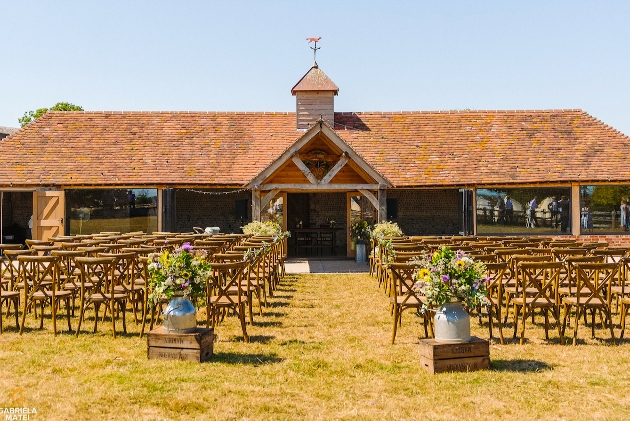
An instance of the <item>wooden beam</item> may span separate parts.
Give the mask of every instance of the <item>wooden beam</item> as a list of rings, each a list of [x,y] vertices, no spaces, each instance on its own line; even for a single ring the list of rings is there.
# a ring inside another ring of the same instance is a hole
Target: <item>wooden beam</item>
[[[386,189],[382,188],[378,190],[378,222],[385,222],[387,219],[387,208],[386,193]]]
[[[260,221],[261,219],[261,199],[260,190],[252,190],[252,217],[253,221]]]
[[[357,191],[361,189],[368,190],[379,190],[379,184],[264,184],[259,186],[261,190],[269,190],[280,189],[284,191]]]
[[[344,152],[344,153],[340,159],[333,167],[325,176],[320,182],[320,184],[328,184],[336,174],[340,171],[349,160],[349,158],[347,152]]]
[[[377,210],[379,210],[379,202],[377,198],[370,191],[363,189],[359,189],[359,192],[365,196],[370,202],[374,207]]]
[[[570,201],[571,219],[571,234],[577,236],[581,235],[581,217],[580,194],[580,186],[577,182],[571,185],[571,197]]]
[[[297,155],[293,155],[292,158],[293,161],[296,165],[302,172],[312,184],[317,184],[319,183],[315,176],[312,173],[304,163]]]
[[[262,200],[260,206],[261,210],[265,208],[265,207],[270,201],[272,199],[281,191],[279,189],[275,189],[266,194],[265,196]]]

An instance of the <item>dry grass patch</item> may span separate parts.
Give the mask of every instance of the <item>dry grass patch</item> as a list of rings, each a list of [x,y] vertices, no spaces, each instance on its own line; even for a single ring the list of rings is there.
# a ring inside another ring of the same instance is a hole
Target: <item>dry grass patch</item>
[[[359,274],[331,275],[303,275],[286,278],[262,317],[255,315],[255,326],[247,326],[253,342],[244,344],[237,320],[232,317],[216,328],[215,358],[204,364],[150,360],[146,359],[146,339],[138,339],[138,328],[128,314],[129,334],[112,340],[109,323],[101,325],[97,334],[84,332],[77,338],[65,332],[53,337],[48,319],[44,331],[30,330],[20,337],[12,327],[0,336],[0,361],[3,377],[0,393],[0,407],[12,407],[11,396],[16,387],[22,388],[25,406],[37,408],[36,419],[146,419],[151,420],[206,419],[290,420],[299,419],[487,419],[495,417],[514,419],[566,419],[579,418],[626,419],[630,416],[628,361],[630,343],[610,347],[605,341],[587,340],[577,347],[556,344],[557,334],[547,344],[542,327],[527,326],[527,345],[491,343],[491,370],[471,373],[451,373],[429,376],[419,364],[418,337],[422,331],[420,319],[410,313],[404,314],[396,345],[390,345],[391,325],[387,299],[370,276]],[[473,333],[487,339],[487,329],[473,321]],[[37,323],[29,316],[31,328]],[[580,337],[589,337],[586,328]],[[90,321],[84,327],[92,330]]]

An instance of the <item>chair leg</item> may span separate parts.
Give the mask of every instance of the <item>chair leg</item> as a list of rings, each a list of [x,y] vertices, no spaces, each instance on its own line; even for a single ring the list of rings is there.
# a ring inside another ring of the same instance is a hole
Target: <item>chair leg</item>
[[[398,313],[398,307],[394,302],[393,307],[393,323],[392,342],[392,346],[395,342],[395,339],[397,330],[399,314]]]
[[[624,334],[625,330],[626,319],[626,315],[628,311],[628,308],[625,303],[622,302],[621,307],[621,317],[620,326],[621,324],[620,340],[623,339]]]
[[[521,327],[520,344],[523,345],[524,343],[525,332],[525,328],[527,316],[527,309],[525,305],[523,305],[522,308],[522,320]],[[532,312],[533,314],[533,310],[532,308]]]
[[[51,304],[52,320],[54,336],[58,335],[57,334],[56,320],[56,316],[57,304],[59,303],[59,299],[51,298]],[[42,321],[43,319],[43,310],[42,312]],[[43,306],[43,301],[42,304]]]
[[[112,296],[112,299],[109,300],[109,306],[111,313],[112,326],[113,334],[113,338],[116,338],[116,334],[115,319],[116,319],[115,314],[115,301]]]
[[[245,307],[243,302],[240,306],[239,313],[239,317],[241,324],[242,329],[244,338],[244,342],[249,343],[249,337],[246,331],[245,314]]]
[[[65,301],[66,305],[66,312],[68,324],[68,329],[70,333],[71,331],[71,311],[73,310],[73,306],[72,308],[70,307],[71,297],[67,297]]]
[[[580,310],[580,308],[576,306],[575,325],[574,327],[573,344],[575,347],[577,344],[577,337],[579,325],[579,319],[582,314],[581,311],[585,313],[587,311],[583,310]]]

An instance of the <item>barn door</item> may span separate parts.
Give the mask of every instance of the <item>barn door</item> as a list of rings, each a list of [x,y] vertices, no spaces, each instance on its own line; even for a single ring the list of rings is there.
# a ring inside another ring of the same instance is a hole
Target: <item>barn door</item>
[[[34,208],[32,234],[32,239],[42,240],[46,240],[51,237],[64,235],[65,231],[64,227],[65,203],[65,196],[64,191],[34,191]]]
[[[459,205],[460,213],[459,234],[465,236],[474,234],[474,226],[473,191],[468,189],[459,189]]]

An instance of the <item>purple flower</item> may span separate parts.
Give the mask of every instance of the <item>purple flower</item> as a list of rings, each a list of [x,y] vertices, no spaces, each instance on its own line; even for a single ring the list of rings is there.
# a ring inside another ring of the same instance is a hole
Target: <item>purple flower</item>
[[[448,275],[442,275],[441,280],[443,281],[441,282],[448,283],[450,280],[450,276]]]
[[[193,249],[193,248],[189,242],[182,244],[182,250],[187,251],[192,251]]]
[[[491,282],[492,278],[493,277],[488,276],[485,280],[486,283],[487,281],[487,283]]]
[[[436,267],[432,266],[430,267],[430,271],[435,272],[438,270]]]

